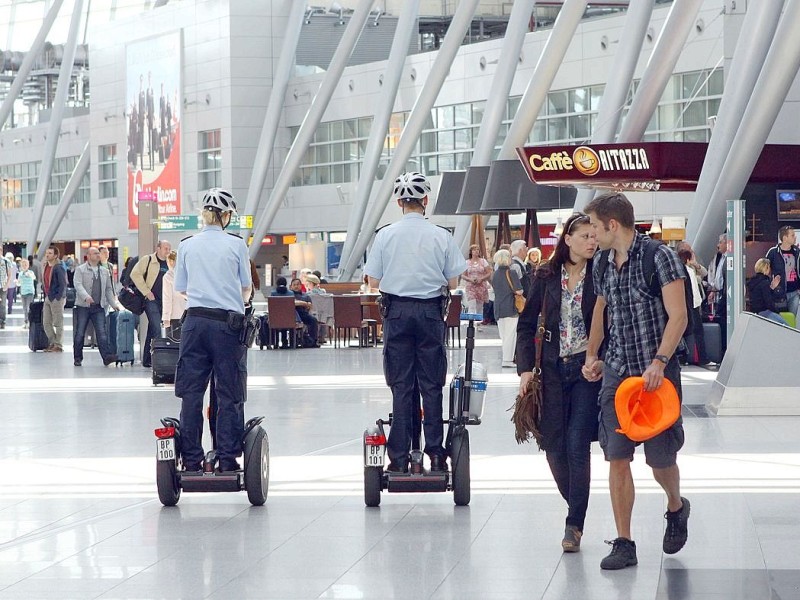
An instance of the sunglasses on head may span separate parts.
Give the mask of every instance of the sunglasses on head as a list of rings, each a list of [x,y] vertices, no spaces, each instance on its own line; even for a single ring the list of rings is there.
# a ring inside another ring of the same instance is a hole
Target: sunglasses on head
[[[589,216],[584,214],[580,214],[573,217],[568,227],[565,231],[565,234],[571,234],[577,223],[588,223],[590,220]]]

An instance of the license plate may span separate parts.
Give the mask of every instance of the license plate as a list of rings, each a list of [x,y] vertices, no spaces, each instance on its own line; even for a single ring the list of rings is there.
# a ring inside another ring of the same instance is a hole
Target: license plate
[[[365,455],[365,467],[384,467],[384,454],[385,446],[381,445],[367,445]]]
[[[157,460],[160,461],[176,461],[175,442],[174,438],[157,439]]]

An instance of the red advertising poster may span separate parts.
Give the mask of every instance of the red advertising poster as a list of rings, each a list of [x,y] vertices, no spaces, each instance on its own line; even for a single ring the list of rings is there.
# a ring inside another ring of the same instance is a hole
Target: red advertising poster
[[[140,192],[151,192],[158,203],[158,216],[181,215],[181,165],[180,136],[181,114],[180,80],[181,56],[181,34],[178,32],[129,44],[126,50],[126,85],[128,209],[128,229],[138,229],[138,201]]]

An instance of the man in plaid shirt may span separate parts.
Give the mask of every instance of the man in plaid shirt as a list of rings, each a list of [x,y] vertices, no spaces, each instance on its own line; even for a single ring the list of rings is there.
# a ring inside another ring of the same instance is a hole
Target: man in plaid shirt
[[[665,245],[659,245],[653,255],[655,274],[661,289],[660,296],[654,295],[645,275],[644,257],[646,246],[656,243],[635,231],[633,206],[624,195],[615,193],[597,197],[585,209],[596,231],[599,248],[608,252],[600,254],[594,262],[593,275],[597,298],[583,374],[589,382],[603,379],[600,395],[601,417],[599,427],[599,440],[609,465],[609,486],[618,537],[611,542],[612,551],[601,563],[601,569],[620,569],[637,564],[635,543],[631,538],[631,520],[635,491],[630,464],[637,444],[616,431],[620,426],[615,409],[615,393],[622,380],[631,376],[643,376],[647,392],[657,389],[666,376],[681,395],[679,362],[674,354],[687,324],[683,266],[674,251]],[[672,427],[643,443],[647,463],[667,496],[667,526],[663,542],[664,553],[674,554],[682,548],[688,536],[689,501],[680,495],[680,476],[676,458],[685,438],[680,417]],[[603,316],[607,306],[609,323],[609,342],[604,361],[599,360],[598,351],[603,338]]]

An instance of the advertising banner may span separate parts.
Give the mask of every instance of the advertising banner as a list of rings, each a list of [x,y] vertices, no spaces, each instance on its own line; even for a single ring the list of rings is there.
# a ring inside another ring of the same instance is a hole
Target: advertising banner
[[[126,93],[128,208],[128,228],[138,229],[138,206],[139,192],[153,192],[157,200],[159,216],[181,215],[180,163],[181,157],[180,141],[181,109],[181,33],[174,33],[129,44],[126,49]]]

